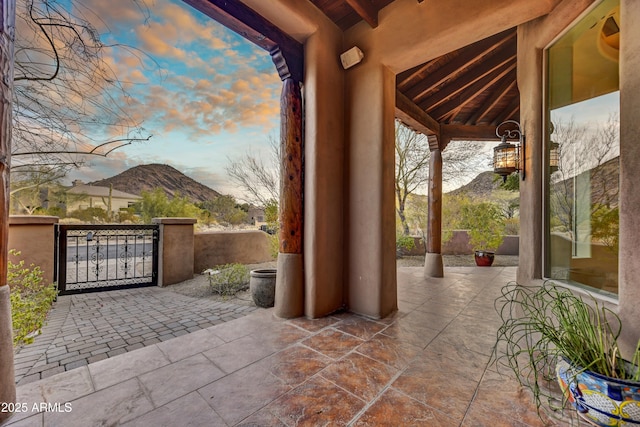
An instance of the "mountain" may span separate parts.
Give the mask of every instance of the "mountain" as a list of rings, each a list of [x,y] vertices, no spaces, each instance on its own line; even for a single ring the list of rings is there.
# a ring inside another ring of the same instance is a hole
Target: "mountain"
[[[133,194],[140,195],[144,191],[152,191],[156,188],[162,188],[169,197],[173,197],[177,193],[193,202],[198,202],[212,200],[222,195],[216,191],[190,178],[171,166],[162,164],[151,164],[147,165],[140,165],[127,170],[113,177],[93,182],[89,185],[109,187],[112,183],[114,189]]]
[[[500,187],[501,180],[496,180],[496,174],[492,171],[486,171],[479,174],[469,183],[447,193],[447,194],[456,195],[466,193],[471,196],[481,198],[490,198],[492,192]]]

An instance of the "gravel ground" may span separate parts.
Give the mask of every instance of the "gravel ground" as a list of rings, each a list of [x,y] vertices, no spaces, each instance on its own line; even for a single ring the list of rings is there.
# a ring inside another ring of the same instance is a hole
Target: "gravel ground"
[[[252,300],[248,289],[240,292],[232,297],[225,297],[214,293],[209,285],[208,277],[205,275],[195,275],[193,279],[182,282],[178,284],[172,285],[166,289],[187,296],[198,298],[205,298],[217,301],[223,301],[235,304],[253,306],[255,305]],[[475,266],[474,256],[470,255],[443,255],[443,261],[445,266]],[[424,256],[405,256],[397,259],[397,267],[420,267],[424,265]],[[518,266],[518,256],[499,255],[495,257],[494,266]],[[276,268],[276,261],[257,264],[247,264],[249,270],[264,268]]]
[[[222,301],[240,305],[256,306],[252,300],[248,289],[239,292],[232,297],[221,296],[213,291],[209,284],[208,275],[194,275],[193,279],[169,286],[167,289],[173,292],[187,296],[198,298],[205,298],[217,301]],[[247,264],[247,269],[252,270],[262,268],[276,268],[276,261],[257,264]]]

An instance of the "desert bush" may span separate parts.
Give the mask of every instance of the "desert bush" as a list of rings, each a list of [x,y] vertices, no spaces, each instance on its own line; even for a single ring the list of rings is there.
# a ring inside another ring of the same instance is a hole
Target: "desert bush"
[[[217,266],[213,268],[205,270],[204,274],[208,275],[210,285],[215,293],[225,296],[234,296],[237,292],[248,289],[249,285],[249,271],[247,267],[241,264],[235,263]]]
[[[406,254],[412,251],[416,246],[414,237],[410,236],[402,235],[396,235],[396,255],[401,256]]]
[[[33,338],[30,334],[41,330],[49,310],[57,294],[56,286],[43,284],[42,269],[32,264],[28,267],[24,267],[24,259],[15,264],[9,259],[7,281],[11,289],[10,298],[12,316],[13,338],[14,346],[31,343]],[[19,256],[20,252],[11,249],[10,254],[14,256]]]

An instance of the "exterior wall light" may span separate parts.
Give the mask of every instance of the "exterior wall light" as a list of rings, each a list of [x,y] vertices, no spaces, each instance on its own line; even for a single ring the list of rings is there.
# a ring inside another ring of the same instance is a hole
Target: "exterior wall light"
[[[549,161],[550,173],[553,173],[559,170],[559,143],[552,141],[550,142]]]
[[[493,164],[494,172],[502,177],[504,183],[508,176],[514,172],[519,171],[521,179],[525,180],[525,163],[524,159],[525,147],[525,138],[520,125],[517,121],[512,120],[508,120],[499,124],[496,129],[496,135],[501,139],[501,143],[494,149]],[[518,138],[518,144],[515,145],[507,141],[507,139],[514,139]]]

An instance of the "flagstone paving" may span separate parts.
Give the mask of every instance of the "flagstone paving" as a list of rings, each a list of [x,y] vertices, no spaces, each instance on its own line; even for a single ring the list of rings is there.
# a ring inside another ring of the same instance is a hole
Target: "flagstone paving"
[[[398,268],[398,312],[385,319],[371,319],[349,313],[337,313],[321,319],[277,319],[271,309],[258,309],[244,317],[174,338],[17,387],[17,400],[25,410],[11,417],[2,427],[81,426],[125,425],[130,426],[315,426],[321,425],[392,426],[535,427],[545,425],[538,416],[530,398],[510,376],[498,371],[491,356],[499,320],[492,305],[502,286],[516,277],[514,267],[482,268],[448,267],[443,279],[424,279],[422,268]],[[568,425],[570,419],[546,419],[547,425]]]

